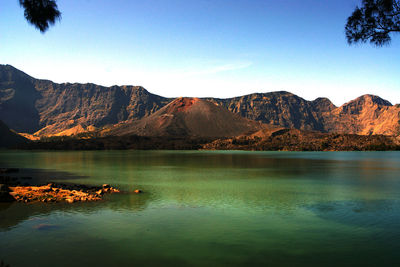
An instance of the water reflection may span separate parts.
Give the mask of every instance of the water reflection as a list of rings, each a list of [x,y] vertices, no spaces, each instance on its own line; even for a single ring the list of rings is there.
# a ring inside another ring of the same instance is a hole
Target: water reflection
[[[14,182],[19,181],[23,185],[38,185],[45,184],[49,182],[58,181],[71,181],[75,180],[88,178],[88,176],[80,175],[75,174],[70,172],[48,169],[26,168],[22,168],[19,166],[17,172],[13,172],[5,174],[0,174],[0,178],[12,178],[9,180]],[[4,165],[0,165],[2,167],[9,167]]]
[[[66,214],[77,213],[88,215],[95,213],[102,210],[109,210],[119,212],[139,212],[145,210],[152,198],[151,194],[146,193],[140,194],[120,193],[122,194],[106,196],[103,201],[92,202],[62,203],[0,203],[0,231],[6,231],[16,227],[23,222],[29,220],[34,217],[40,217],[49,216],[58,212],[62,212]]]
[[[343,224],[367,227],[376,227],[388,230],[396,230],[393,234],[400,228],[400,200],[382,199],[375,199],[367,200],[362,200],[336,201],[317,203],[306,207],[324,220],[328,220]]]
[[[146,197],[117,197],[107,205],[114,205],[113,210],[131,208],[138,202],[138,207],[144,207],[150,202],[159,205],[168,205],[172,204],[199,207],[225,208],[245,210],[249,212],[258,211],[292,212],[304,205],[312,205],[317,202],[324,202],[334,199],[352,199],[356,198],[377,199],[384,193],[386,197],[395,197],[400,187],[398,158],[383,161],[373,153],[318,153],[226,152],[160,151],[79,151],[75,152],[23,152],[10,155],[0,153],[0,161],[11,167],[40,167],[44,169],[35,169],[37,177],[46,180],[55,180],[98,185],[106,182],[129,192],[138,187],[147,193]]]

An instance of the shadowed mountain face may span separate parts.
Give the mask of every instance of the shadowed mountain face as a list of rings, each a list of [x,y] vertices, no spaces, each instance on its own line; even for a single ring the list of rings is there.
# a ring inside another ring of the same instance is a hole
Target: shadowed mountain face
[[[208,101],[197,98],[178,98],[149,116],[138,121],[122,124],[111,130],[107,135],[131,135],[154,136],[180,136],[203,137],[225,137],[238,135],[261,129],[261,124],[244,118]]]
[[[19,132],[33,132],[38,130],[41,128],[40,121],[40,115],[38,110],[35,106],[36,101],[40,98],[40,94],[36,89],[34,85],[35,79],[9,65],[0,65],[0,119],[13,129]]]
[[[139,86],[119,86],[105,87],[93,84],[73,84],[67,83],[59,84],[44,80],[35,79],[9,65],[0,65],[0,117],[10,128],[20,132],[35,133],[42,135],[69,135],[93,130],[108,125],[118,124],[118,127],[109,127],[114,130],[120,128],[117,132],[135,133],[147,126],[146,132],[153,134],[157,133],[155,120],[161,125],[159,129],[160,133],[170,133],[183,134],[198,133],[202,135],[208,129],[194,129],[202,123],[208,123],[208,119],[201,121],[208,116],[216,116],[213,112],[207,113],[205,108],[208,104],[193,104],[193,110],[199,109],[197,114],[206,112],[201,118],[194,112],[183,112],[184,116],[175,114],[172,120],[165,109],[159,110],[173,100],[152,94]],[[339,107],[334,106],[328,98],[318,98],[313,101],[309,101],[288,92],[282,92],[259,93],[226,99],[209,98],[205,99],[231,112],[251,120],[282,127],[325,132],[331,132],[368,135],[373,134],[400,135],[400,105],[391,105],[391,103],[376,96],[364,95]],[[223,127],[233,132],[225,123]],[[127,129],[128,125],[135,128],[131,130]],[[144,121],[140,119],[150,117]],[[210,130],[214,134],[221,134]],[[199,107],[203,105],[204,111]],[[220,124],[225,120],[221,119]],[[213,119],[218,121],[217,117]]]
[[[28,142],[28,140],[21,136],[13,132],[8,128],[6,124],[4,124],[0,119],[0,148],[14,148],[22,144],[24,144]]]
[[[36,106],[40,113],[41,117],[41,126],[46,127],[41,130],[41,134],[55,133],[72,128],[81,128],[81,131],[90,130],[90,126],[95,127],[99,127],[110,124],[115,124],[122,121],[139,119],[153,113],[167,103],[168,99],[151,94],[146,90],[139,86],[119,86],[105,87],[92,84],[56,84],[49,81],[38,80],[35,84],[36,88],[41,93],[41,98],[36,102]]]

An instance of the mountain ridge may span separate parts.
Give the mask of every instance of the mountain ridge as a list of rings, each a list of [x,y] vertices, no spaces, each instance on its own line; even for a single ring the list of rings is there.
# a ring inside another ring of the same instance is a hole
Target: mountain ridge
[[[112,125],[138,121],[155,113],[175,99],[159,96],[151,93],[141,86],[117,85],[108,87],[89,83],[84,84],[76,83],[55,83],[49,80],[36,79],[10,65],[0,65],[0,118],[12,129],[40,136],[66,134],[75,134]],[[271,125],[308,131],[316,131],[330,133],[360,134],[365,135],[375,134],[400,135],[400,104],[393,105],[388,101],[376,96],[366,94],[337,107],[327,98],[319,98],[309,101],[287,91],[277,91],[265,93],[256,93],[230,98],[202,98],[226,109],[247,119]]]

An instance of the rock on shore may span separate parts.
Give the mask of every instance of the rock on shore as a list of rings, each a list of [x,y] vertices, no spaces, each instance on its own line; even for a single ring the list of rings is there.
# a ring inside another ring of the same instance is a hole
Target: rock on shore
[[[107,193],[119,193],[119,190],[105,183],[102,187],[92,187],[73,185],[75,186],[57,185],[50,183],[43,186],[19,186],[9,187],[9,195],[15,200],[21,202],[59,202],[63,201],[71,203],[82,201],[96,201],[101,200],[103,195]]]

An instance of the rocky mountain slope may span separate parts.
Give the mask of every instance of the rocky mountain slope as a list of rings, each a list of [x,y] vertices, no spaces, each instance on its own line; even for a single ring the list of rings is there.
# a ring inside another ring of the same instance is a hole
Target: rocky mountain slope
[[[94,130],[108,125],[119,124],[134,125],[133,122],[154,114],[173,100],[152,94],[140,86],[116,86],[106,87],[93,84],[64,83],[59,84],[46,80],[35,79],[9,65],[0,65],[0,119],[17,132],[36,133],[41,136],[46,135],[71,135]],[[245,118],[273,125],[310,131],[367,135],[372,134],[400,135],[400,105],[393,105],[389,102],[373,95],[364,95],[339,107],[334,106],[328,98],[319,98],[309,101],[288,92],[281,91],[268,93],[258,93],[232,98],[225,99],[209,98],[205,99]]]
[[[253,132],[262,128],[262,124],[244,118],[208,101],[197,98],[177,98],[156,112],[140,120],[131,122],[124,123],[117,125],[107,132],[106,135],[116,136],[127,135],[152,136],[179,136],[202,137],[224,137],[235,136],[249,132]]]
[[[393,106],[390,102],[373,95],[364,95],[339,107],[334,106],[330,100],[326,98],[318,98],[313,101],[308,101],[288,92],[280,91],[282,92],[261,93],[226,99],[209,99],[212,101],[227,108],[227,109],[244,117],[268,124],[291,128],[324,132],[367,135],[371,134],[400,135],[400,105]]]
[[[85,130],[89,127],[98,127],[127,120],[139,119],[154,112],[169,102],[170,100],[150,93],[141,86],[117,86],[105,87],[93,84],[64,83],[59,84],[46,80],[35,79],[9,65],[0,65],[0,118],[11,128],[19,132],[33,133],[40,130],[41,134],[53,134],[73,128]]]
[[[365,135],[375,134],[394,135],[399,135],[400,131],[400,105],[393,105],[389,102],[383,99],[373,95],[364,95],[339,107],[324,115],[325,119],[324,128],[324,132],[332,132]]]
[[[263,122],[263,123],[282,126],[282,127],[302,129],[303,130],[313,130],[324,131],[324,113],[329,112],[336,108],[330,101],[329,99],[323,98],[319,98],[313,101],[308,101],[291,93],[283,91],[277,91],[279,92],[261,93],[257,93],[234,98],[222,99],[216,99],[210,98],[209,100],[214,102],[226,108],[231,111],[249,119]]]

